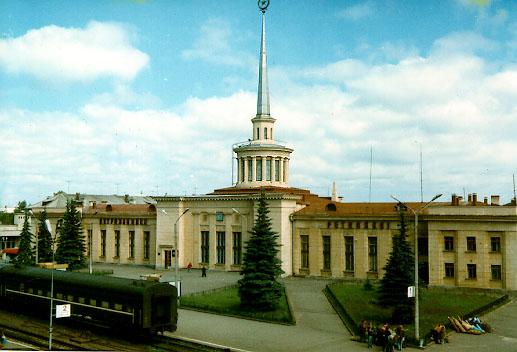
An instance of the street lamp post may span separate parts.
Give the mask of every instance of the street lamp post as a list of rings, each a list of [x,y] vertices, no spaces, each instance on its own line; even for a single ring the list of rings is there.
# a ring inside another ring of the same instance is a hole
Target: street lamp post
[[[414,274],[415,296],[415,321],[414,319],[415,327],[415,338],[418,344],[420,339],[419,332],[419,296],[418,283],[419,279],[418,268],[418,217],[421,212],[435,200],[442,196],[442,194],[437,194],[428,202],[416,210],[410,207],[405,203],[401,201],[392,195],[390,197],[397,201],[398,203],[402,204],[407,208],[411,210],[414,215],[415,219],[414,250]]]
[[[175,286],[177,290],[178,294],[178,306],[179,304],[179,292],[180,294],[179,287],[179,256],[178,247],[179,243],[177,229],[177,224],[183,215],[185,215],[189,210],[189,208],[186,208],[182,213],[176,220],[174,223],[174,239],[175,243],[174,247],[175,259]],[[161,211],[168,216],[170,216],[169,215],[163,208]]]
[[[55,267],[54,260],[54,244],[55,240],[52,236],[52,228],[49,219],[45,219],[45,224],[51,236],[52,242],[52,259],[51,280],[50,305],[49,329],[49,351],[53,350],[52,349],[52,334],[53,326],[52,328],[53,318],[53,300],[54,278],[54,271]]]

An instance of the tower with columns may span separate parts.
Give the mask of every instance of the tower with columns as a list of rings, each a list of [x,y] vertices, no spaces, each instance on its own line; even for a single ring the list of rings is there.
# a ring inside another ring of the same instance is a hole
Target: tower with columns
[[[266,8],[261,8],[262,12],[262,30],[260,56],[257,107],[257,112],[255,117],[251,119],[252,123],[252,138],[247,142],[238,144],[233,150],[236,154],[237,164],[237,174],[236,187],[243,188],[249,188],[267,186],[288,187],[289,173],[289,163],[290,155],[293,150],[281,144],[273,138],[277,135],[274,130],[275,119],[270,115],[270,108],[267,69],[266,42],[265,17]]]

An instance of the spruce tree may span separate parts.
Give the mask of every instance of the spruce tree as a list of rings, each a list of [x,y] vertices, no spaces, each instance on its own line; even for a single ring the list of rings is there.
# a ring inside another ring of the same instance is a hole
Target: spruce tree
[[[51,234],[48,230],[45,222],[48,218],[45,208],[41,214],[40,213],[38,236],[38,260],[41,262],[52,262],[52,254],[53,250],[52,245],[52,238]]]
[[[33,235],[30,231],[29,223],[28,218],[28,213],[29,212],[25,211],[24,223],[22,228],[22,232],[20,234],[20,241],[18,254],[14,260],[15,265],[19,266],[24,265],[30,266],[34,264],[35,260],[34,259],[34,253],[32,247],[32,243]]]
[[[381,280],[379,290],[379,303],[383,306],[393,307],[392,320],[395,323],[410,323],[413,317],[413,299],[407,297],[407,293],[408,287],[414,285],[414,256],[413,251],[406,239],[406,225],[402,208],[399,205],[400,225],[400,230],[393,237],[393,246],[387,264],[384,268],[385,272],[384,276]]]
[[[69,265],[69,270],[79,269],[85,266],[85,248],[84,239],[82,235],[81,220],[80,214],[76,209],[72,200],[67,202],[65,213],[62,218],[62,224],[59,233],[59,237],[57,241],[57,249],[55,255],[56,262]]]
[[[246,251],[243,257],[243,264],[241,274],[243,278],[239,280],[239,294],[242,308],[263,311],[272,310],[277,307],[282,293],[282,286],[278,279],[283,272],[281,268],[281,261],[278,257],[279,247],[278,240],[278,234],[272,231],[270,220],[264,192],[262,192],[258,204],[256,221],[249,240],[246,246]]]

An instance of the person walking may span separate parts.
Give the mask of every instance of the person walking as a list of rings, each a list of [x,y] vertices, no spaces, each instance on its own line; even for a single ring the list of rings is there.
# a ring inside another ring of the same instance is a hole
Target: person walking
[[[206,272],[207,271],[205,266],[203,264],[202,269],[202,277],[207,277]]]

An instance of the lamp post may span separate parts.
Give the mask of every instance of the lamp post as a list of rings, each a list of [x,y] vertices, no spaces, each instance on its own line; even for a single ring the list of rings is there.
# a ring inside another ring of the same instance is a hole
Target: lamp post
[[[401,201],[392,195],[390,197],[397,201],[398,203],[402,204],[407,208],[411,210],[415,217],[414,251],[414,274],[415,296],[415,338],[418,344],[420,339],[419,332],[419,298],[418,283],[419,279],[418,270],[418,217],[421,212],[435,200],[442,196],[442,194],[437,194],[428,202],[417,209],[414,209],[410,207],[405,203]]]
[[[52,236],[52,228],[49,220],[47,219],[46,218],[45,223],[46,227],[50,234],[52,239],[52,259],[51,280],[50,305],[49,329],[49,351],[52,350],[52,334],[53,326],[52,328],[53,318],[53,299],[54,277],[54,271],[55,267],[54,260],[54,239]]]
[[[174,223],[174,239],[175,243],[174,247],[175,259],[175,286],[177,290],[178,294],[178,304],[179,302],[179,292],[180,294],[179,287],[179,258],[178,245],[179,245],[177,229],[177,224],[183,215],[185,215],[189,210],[189,208],[186,208],[182,213],[176,220]],[[169,215],[164,209],[160,210],[166,215],[169,216]]]

